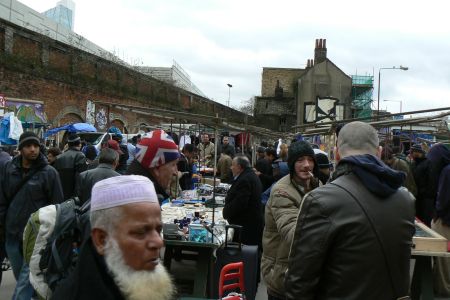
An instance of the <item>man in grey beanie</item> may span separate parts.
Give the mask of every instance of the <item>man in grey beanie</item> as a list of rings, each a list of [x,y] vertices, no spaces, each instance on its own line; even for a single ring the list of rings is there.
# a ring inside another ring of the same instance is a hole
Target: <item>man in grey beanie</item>
[[[314,188],[318,185],[317,180],[313,177],[312,173],[317,173],[317,166],[313,149],[306,141],[299,141],[291,144],[288,150],[288,164],[290,173],[279,180],[273,187],[265,211],[265,226],[263,234],[263,252],[261,264],[261,271],[267,286],[268,299],[272,300],[285,299],[285,292],[283,280],[285,271],[287,270],[287,264],[290,246],[293,239],[296,221],[300,205],[305,194]]]
[[[56,170],[48,164],[47,160],[44,155],[40,152],[40,141],[37,135],[32,132],[25,132],[20,136],[18,147],[20,154],[0,167],[0,240],[5,236],[5,247],[17,282],[14,294],[13,299],[31,299],[33,290],[29,280],[29,266],[24,262],[22,254],[22,238],[24,228],[31,214],[40,208],[52,204],[63,202],[63,194],[58,174]]]

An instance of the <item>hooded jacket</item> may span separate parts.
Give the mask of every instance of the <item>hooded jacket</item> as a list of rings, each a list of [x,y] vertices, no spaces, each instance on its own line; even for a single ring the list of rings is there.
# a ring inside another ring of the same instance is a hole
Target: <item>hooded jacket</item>
[[[358,155],[344,158],[339,163],[334,174],[334,179],[331,183],[318,188],[306,195],[298,217],[289,260],[289,268],[285,277],[286,299],[318,300],[335,299],[355,300],[364,299],[368,300],[393,299],[409,294],[409,275],[411,248],[414,231],[414,197],[402,186],[405,175],[390,168],[373,155]],[[388,263],[386,263],[380,244],[368,218],[355,199],[342,188],[351,192],[370,212],[373,223],[384,246]]]
[[[32,176],[21,188],[16,195],[12,195],[21,181],[24,175],[24,170],[22,166],[22,155],[17,156],[12,160],[4,164],[0,170],[0,225],[5,226],[7,236],[21,239],[24,228],[31,214],[40,208],[48,205],[60,203],[64,201],[62,188],[57,171],[51,165],[50,167],[44,155],[40,152],[39,156],[33,164],[28,172],[34,172]]]

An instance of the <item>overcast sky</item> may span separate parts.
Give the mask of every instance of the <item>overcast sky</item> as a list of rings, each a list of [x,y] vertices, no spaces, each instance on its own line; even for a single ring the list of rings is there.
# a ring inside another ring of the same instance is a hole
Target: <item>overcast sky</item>
[[[407,111],[450,106],[450,21],[447,1],[384,1],[300,1],[196,0],[75,0],[75,31],[101,47],[117,54],[128,62],[140,62],[148,66],[170,67],[173,60],[177,61],[190,76],[195,85],[211,99],[226,105],[228,97],[228,83],[232,84],[231,93],[231,105],[238,106],[241,102],[261,94],[261,75],[263,67],[304,68],[307,60],[314,57],[315,38],[327,39],[328,57],[348,75],[375,75],[374,99],[376,108],[378,72],[381,67],[407,66],[409,71],[391,70],[381,70],[381,99],[402,101],[403,111]],[[24,4],[40,12],[55,6],[57,0],[21,0]],[[399,112],[400,102],[381,102],[380,107],[393,112]]]

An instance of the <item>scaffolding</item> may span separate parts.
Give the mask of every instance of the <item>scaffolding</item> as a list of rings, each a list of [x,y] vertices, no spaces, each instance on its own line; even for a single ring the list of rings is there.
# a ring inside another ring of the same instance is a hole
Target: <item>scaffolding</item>
[[[372,76],[352,75],[352,114],[353,118],[371,117],[372,113],[371,104],[372,102],[374,77]]]

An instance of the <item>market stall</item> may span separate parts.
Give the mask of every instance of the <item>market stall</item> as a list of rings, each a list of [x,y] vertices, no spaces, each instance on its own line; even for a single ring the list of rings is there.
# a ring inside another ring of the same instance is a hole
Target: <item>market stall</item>
[[[192,297],[205,297],[212,294],[211,286],[214,262],[214,251],[224,243],[225,239],[225,225],[228,223],[223,219],[222,211],[225,195],[230,186],[227,184],[220,184],[216,186],[212,186],[207,184],[200,184],[194,190],[184,191],[180,198],[165,202],[162,206],[163,235],[165,244],[164,261],[164,266],[171,272],[172,263],[172,259],[195,260],[195,274],[188,274],[187,278],[182,278],[193,281]]]

